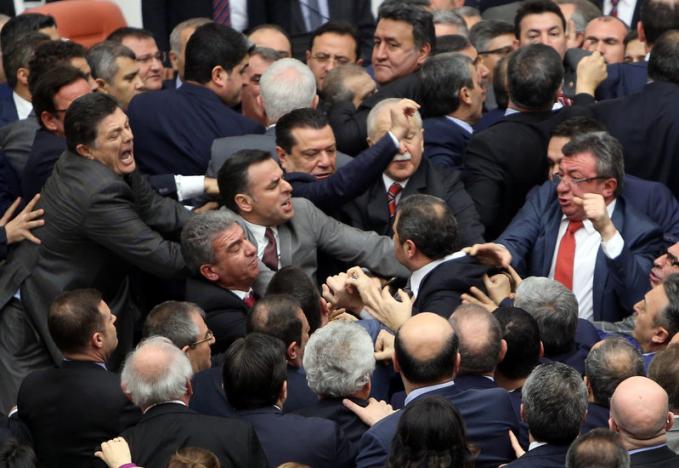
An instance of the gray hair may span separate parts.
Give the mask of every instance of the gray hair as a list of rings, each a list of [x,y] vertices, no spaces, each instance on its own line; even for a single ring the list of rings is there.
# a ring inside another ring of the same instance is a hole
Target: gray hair
[[[272,63],[284,57],[281,53],[273,49],[266,47],[262,47],[256,46],[250,51],[249,56],[251,57],[256,55],[260,57],[267,62]]]
[[[449,319],[459,339],[459,350],[461,357],[460,373],[477,374],[483,374],[493,372],[498,364],[502,337],[502,329],[499,322],[494,315],[481,306],[473,304],[461,304],[453,313]],[[483,337],[473,336],[467,330],[465,334],[465,326],[483,325]]]
[[[464,18],[467,17],[476,17],[476,16],[480,17],[481,15],[480,10],[471,6],[463,6],[461,7],[455,8],[453,11],[459,15]]]
[[[147,316],[143,328],[143,337],[160,336],[167,338],[176,346],[181,349],[194,343],[200,339],[198,326],[193,322],[192,317],[195,313],[205,318],[205,312],[196,304],[190,302],[166,301],[155,306]]]
[[[488,44],[492,39],[505,34],[514,36],[514,25],[508,22],[499,20],[482,20],[473,26],[470,31],[469,38],[474,47],[476,48],[479,53],[486,52],[488,49]]]
[[[224,231],[235,224],[239,224],[240,220],[233,212],[225,210],[217,210],[195,215],[190,218],[184,226],[181,235],[181,250],[183,257],[188,269],[194,273],[198,273],[200,266],[206,264],[212,264],[216,262],[212,244],[215,238]]]
[[[315,331],[310,338],[305,349],[303,363],[309,387],[319,396],[346,397],[356,392],[369,382],[375,366],[374,350],[372,340],[366,331],[358,324],[335,321]]]
[[[562,284],[549,278],[539,277],[529,277],[522,281],[516,290],[515,307],[522,308],[533,316],[538,324],[541,339],[544,346],[546,355],[560,354],[568,350],[574,341],[578,315],[578,304],[575,295]]]
[[[202,17],[197,17],[188,19],[177,24],[173,29],[171,33],[169,38],[170,46],[170,50],[178,54],[180,53],[181,45],[181,35],[183,31],[189,28],[196,29],[201,26],[205,24],[214,22],[210,18]]]
[[[444,24],[456,26],[458,29],[458,34],[463,36],[468,37],[469,33],[468,27],[463,17],[459,14],[453,11],[449,10],[437,10],[432,13],[433,17],[433,24]]]
[[[598,131],[575,136],[570,142],[566,144],[562,150],[565,157],[572,156],[576,154],[587,152],[591,153],[596,160],[597,176],[615,178],[617,182],[617,187],[615,191],[615,195],[620,194],[623,186],[624,172],[624,167],[623,148],[619,141],[608,133],[604,131]]]
[[[125,57],[135,61],[136,56],[132,50],[118,42],[108,40],[95,45],[87,52],[87,61],[91,69],[92,76],[103,80],[110,84],[118,71],[118,66],[116,59],[120,57]]]
[[[389,112],[389,108],[402,100],[399,98],[387,98],[380,101],[372,108],[367,117],[367,134],[369,138],[373,139],[373,137],[377,131],[377,125],[380,117],[383,112]],[[413,118],[417,128],[422,128],[422,119],[419,112],[415,111]]]
[[[622,468],[626,468],[630,467],[630,456],[622,443],[620,434],[611,431],[606,428],[596,428],[588,432],[579,436],[573,443],[568,450],[566,457],[566,468],[589,468],[594,466],[599,467]]]
[[[187,356],[166,338],[154,336],[142,341],[133,352],[129,354],[123,367],[121,377],[121,386],[138,408],[145,409],[152,405],[168,401],[181,399],[185,394],[193,373],[191,364]]]
[[[260,80],[261,94],[264,109],[270,122],[276,122],[284,115],[296,109],[311,107],[316,91],[316,82],[312,71],[301,61],[291,58],[284,58],[273,63],[262,75]]]
[[[556,0],[556,3],[560,5],[569,4],[575,5],[575,9],[570,19],[572,20],[575,26],[576,32],[580,33],[584,33],[587,24],[593,19],[602,16],[602,10],[589,0]]]
[[[645,376],[642,356],[639,351],[623,338],[617,337],[612,337],[605,339],[601,345],[591,350],[585,360],[585,373],[591,386],[595,402],[600,405],[608,407],[610,403],[610,399],[619,383],[633,376]]]
[[[522,388],[522,400],[525,418],[531,434],[536,441],[557,444],[569,444],[577,437],[587,409],[587,390],[581,376],[574,368],[558,362],[547,363],[536,367],[527,378]]]
[[[367,75],[369,76],[364,67],[356,64],[346,64],[334,68],[329,72],[325,78],[322,93],[325,100],[330,106],[336,103],[352,101],[354,97],[353,92],[345,86],[346,81],[354,76]]]

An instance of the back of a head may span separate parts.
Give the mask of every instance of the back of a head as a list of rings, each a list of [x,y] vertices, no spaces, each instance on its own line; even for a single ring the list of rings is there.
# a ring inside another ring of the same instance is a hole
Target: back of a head
[[[350,63],[336,67],[329,71],[324,80],[323,90],[321,91],[324,101],[330,106],[342,102],[350,102],[354,97],[353,91],[347,87],[347,83],[351,80],[365,75],[369,76],[365,68],[360,65]],[[360,96],[364,98],[368,96]]]
[[[259,333],[250,333],[243,338],[239,338],[229,347],[224,356],[223,377],[224,390],[228,401],[237,410],[255,409],[275,405],[281,395],[281,389],[287,378],[287,370],[285,346],[281,340],[272,336]]]
[[[459,340],[459,350],[461,357],[460,374],[482,375],[492,373],[498,364],[501,349],[502,331],[497,319],[483,307],[473,304],[463,304],[458,307],[450,318],[451,323]]]
[[[648,371],[648,377],[658,383],[668,394],[670,409],[675,413],[679,413],[679,346],[672,345],[662,351],[657,353],[650,364]]]
[[[615,337],[604,340],[602,344],[591,349],[585,361],[585,373],[591,386],[593,395],[596,403],[603,406],[608,407],[614,391],[618,384],[630,377],[635,376],[645,375],[642,357],[638,350],[623,338]]]
[[[263,72],[260,80],[261,98],[269,122],[276,122],[284,115],[296,109],[311,107],[317,92],[315,77],[307,65],[294,58],[285,58],[276,61]]]
[[[648,446],[650,441],[654,439],[659,443],[664,442],[666,430],[671,422],[669,410],[668,394],[659,384],[644,376],[635,376],[627,379],[619,384],[611,398],[610,413],[612,422],[611,428],[619,432],[626,442],[626,446]]]
[[[469,34],[469,38],[474,47],[480,52],[486,52],[489,48],[488,43],[493,39],[499,36],[509,34],[514,34],[514,28],[512,24],[505,21],[490,19],[492,20],[483,20],[475,24],[471,29]]]
[[[587,390],[581,377],[574,368],[558,362],[554,362],[547,364],[542,364],[535,368],[526,380],[522,388],[522,400],[524,416],[529,428],[530,433],[535,441],[564,445],[569,444],[577,437],[587,409]]]
[[[673,30],[664,33],[655,43],[651,52],[648,67],[648,75],[651,80],[669,82],[679,86],[679,31]],[[679,6],[677,10],[679,13]]]
[[[3,50],[16,41],[20,40],[32,32],[36,32],[42,29],[52,27],[57,27],[53,17],[38,13],[25,13],[11,18],[2,28],[0,32],[0,43]]]
[[[115,99],[107,95],[99,93],[90,93],[76,99],[69,107],[65,115],[64,122],[64,128],[68,149],[74,153],[77,153],[77,148],[79,144],[89,145],[93,144],[96,138],[99,124],[107,117],[115,112],[120,107]]]
[[[432,52],[432,57],[443,54],[461,52],[468,48],[473,47],[467,37],[459,34],[450,34],[448,35],[444,35],[437,37],[437,43],[436,48]]]
[[[50,41],[50,37],[39,32],[30,32],[19,39],[6,45],[3,43],[2,50],[3,66],[7,80],[8,85],[13,89],[18,85],[17,72],[22,68],[29,69],[30,62],[37,48],[42,44]]]
[[[211,451],[203,448],[193,447],[185,447],[178,450],[170,459],[166,468],[220,468],[220,463],[218,457]]]
[[[277,271],[269,282],[266,292],[266,296],[274,294],[289,294],[299,301],[301,308],[309,323],[310,333],[312,333],[321,326],[321,311],[320,294],[315,283],[311,279],[302,269],[296,266],[286,266]]]
[[[5,468],[36,468],[40,466],[36,454],[30,445],[20,443],[19,441],[13,438],[9,438],[0,444],[0,467]]]
[[[605,126],[593,118],[581,116],[577,116],[563,121],[558,124],[551,133],[550,137],[564,137],[570,139],[586,133],[606,131]]]
[[[420,70],[422,97],[422,105],[427,108],[428,115],[432,117],[448,115],[456,111],[460,105],[459,92],[464,87],[470,89],[474,88],[472,73],[473,68],[472,61],[469,57],[455,53],[446,53],[433,56],[426,61]]]
[[[667,31],[679,29],[679,2],[672,0],[642,0],[639,15],[640,22],[642,23],[647,46],[655,46],[656,41]]]
[[[509,56],[503,57],[496,63],[493,74],[493,89],[498,107],[505,110],[508,106],[509,100],[508,83],[507,70],[509,60]]]
[[[52,69],[56,64],[70,64],[70,60],[76,58],[85,58],[87,53],[86,49],[81,45],[71,41],[51,40],[42,43],[37,47],[29,63],[29,91],[33,94],[37,81]]]
[[[441,259],[457,250],[458,233],[457,224],[454,216],[446,204],[442,199],[430,195],[416,194],[404,198],[399,202],[397,215],[398,219],[395,230],[401,243],[411,240],[422,254],[432,260]]]
[[[202,317],[205,315],[203,311],[198,305],[189,302],[167,301],[155,306],[147,316],[143,328],[143,337],[147,338],[151,336],[161,336],[167,338],[176,346],[181,349],[194,343],[199,339],[199,329],[192,319],[193,314],[198,314]]]
[[[619,434],[611,431],[605,428],[596,428],[578,437],[573,443],[569,449],[566,458],[566,468],[628,468],[630,465],[630,457],[627,451],[623,445]]]
[[[507,349],[504,359],[497,366],[496,370],[509,379],[519,379],[526,378],[539,363],[540,355],[540,333],[537,321],[523,309],[512,307],[499,307],[493,314],[500,324],[502,331],[502,338],[507,342]]]
[[[300,308],[300,304],[293,296],[286,294],[276,294],[265,296],[258,300],[248,316],[247,327],[248,333],[260,333],[275,337],[282,341],[287,347],[294,342],[301,343],[302,337],[302,322],[298,314]]]
[[[112,83],[114,77],[118,70],[118,66],[116,62],[117,58],[122,57],[126,57],[135,61],[135,55],[133,51],[119,42],[109,40],[97,44],[90,48],[87,54],[88,63],[92,71],[93,77],[101,79],[108,83]]]
[[[77,353],[85,350],[93,334],[97,331],[103,330],[104,326],[103,316],[98,307],[102,300],[102,296],[100,292],[94,289],[80,289],[66,292],[57,297],[50,306],[48,317],[48,328],[51,336],[56,345],[62,353]]]
[[[451,25],[457,27],[457,34],[467,37],[469,34],[469,30],[467,25],[463,17],[457,13],[451,10],[435,10],[432,14],[434,24],[442,24]]]
[[[212,77],[212,71],[216,66],[220,66],[229,73],[247,56],[249,46],[246,37],[233,29],[217,23],[209,23],[197,28],[187,43],[185,54],[185,68],[184,77],[186,81],[192,81],[202,84],[208,83]]]
[[[562,83],[564,74],[564,68],[558,53],[552,47],[542,44],[532,44],[514,51],[510,56],[508,64],[508,72],[509,94],[513,103],[525,109],[536,111],[551,109],[558,90]]]
[[[404,2],[384,2],[380,7],[378,13],[378,22],[383,19],[388,19],[394,21],[401,21],[410,24],[412,28],[414,46],[419,49],[426,43],[430,44],[433,51],[436,45],[436,39],[432,13],[423,8]]]
[[[121,43],[128,38],[132,38],[140,40],[145,39],[155,39],[152,32],[146,29],[136,27],[132,27],[124,26],[126,27],[121,27],[115,30],[108,35],[106,39],[108,41],[113,41]]]
[[[457,409],[446,400],[438,395],[416,399],[405,408],[399,421],[397,431],[391,446],[389,458],[386,466],[390,468],[414,467],[439,468],[437,467],[465,468],[474,466],[474,454],[468,444],[464,422]]]
[[[248,174],[250,166],[262,162],[272,159],[272,155],[267,151],[245,149],[235,153],[224,162],[218,173],[218,183],[221,199],[225,206],[235,213],[238,213],[239,209],[235,199],[236,194],[247,192],[249,183]]]

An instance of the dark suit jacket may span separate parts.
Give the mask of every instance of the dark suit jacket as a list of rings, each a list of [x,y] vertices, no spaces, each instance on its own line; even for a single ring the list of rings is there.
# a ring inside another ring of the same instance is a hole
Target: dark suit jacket
[[[270,464],[275,467],[287,462],[295,462],[315,467],[354,467],[354,458],[356,454],[356,446],[351,445],[340,428],[335,422],[325,419],[301,416],[296,414],[284,414],[277,408],[273,406],[251,410],[237,411],[236,417],[252,424],[255,430]]]
[[[547,444],[526,452],[522,457],[507,465],[508,468],[562,468],[565,466],[566,456],[569,445],[557,445]]]
[[[205,175],[210,157],[210,148],[215,138],[264,132],[262,127],[232,110],[213,92],[205,87],[185,82],[179,89],[139,94],[130,103],[128,113],[131,127],[135,136],[135,152],[139,167],[143,172],[153,175],[164,174]]]
[[[482,265],[473,258],[466,256],[461,258],[453,259],[440,264],[425,276],[420,285],[416,299],[413,305],[413,313],[424,312],[433,312],[442,316],[447,319],[461,302],[460,295],[467,292],[472,285],[484,290],[482,276],[490,269],[486,266]]]
[[[327,419],[334,421],[343,431],[346,438],[349,442],[358,446],[359,441],[362,436],[370,427],[362,422],[357,415],[345,407],[342,403],[342,398],[328,398],[318,400],[314,405],[295,411],[295,413],[306,417],[315,417]],[[364,407],[368,404],[368,400],[361,400],[354,398],[348,398],[352,401],[359,405]]]
[[[582,375],[584,375],[584,362],[589,352],[589,348],[574,342],[568,351],[558,354],[545,354],[541,361],[544,362],[556,361],[571,366]]]
[[[642,90],[647,83],[648,79],[647,72],[648,62],[644,60],[640,62],[611,64],[607,66],[607,78],[598,87],[595,92],[597,100],[601,101],[630,95]]]
[[[427,392],[415,399],[419,399],[429,396],[440,396],[448,400],[460,413],[466,425],[468,439],[480,449],[475,467],[496,467],[515,458],[507,433],[510,429],[517,433],[519,424],[511,404],[508,393],[504,389],[462,390],[455,385]],[[375,467],[383,467],[388,457],[402,412],[396,412],[380,421],[364,434],[360,442],[360,447],[356,462],[358,468]]]
[[[593,281],[593,313],[595,322],[601,320],[615,322],[632,313],[634,304],[640,300],[648,290],[648,275],[654,259],[662,248],[662,236],[659,227],[636,210],[622,197],[618,197],[612,220],[624,240],[623,252],[616,259],[608,259],[600,248],[597,255]],[[508,248],[512,255],[512,264],[526,275],[548,276],[555,248],[562,212],[557,200],[553,184],[545,184],[529,198],[512,222],[497,240]]]
[[[64,361],[62,367],[37,371],[26,377],[20,388],[17,401],[19,419],[26,424],[32,435],[34,449],[43,466],[48,467],[81,466],[104,466],[93,455],[102,442],[118,436],[121,432],[139,421],[141,413],[124,395],[120,387],[120,377],[93,362],[81,361]]]
[[[471,138],[472,134],[447,117],[443,116],[441,117],[431,118],[423,120],[424,136],[424,157],[428,158],[433,164],[439,167],[458,169],[462,169],[464,164],[463,159],[463,155]]]
[[[666,185],[662,183],[643,179],[629,175],[625,175],[623,186],[623,194],[628,201],[636,208],[661,227],[663,232],[666,243],[669,245],[679,241],[679,203],[675,197]]]
[[[51,174],[55,163],[66,148],[66,141],[64,137],[58,136],[41,127],[36,131],[34,141],[23,172],[21,176],[21,187],[22,195],[25,200],[29,200],[36,194],[40,192],[47,179]]]
[[[466,390],[475,389],[479,390],[482,389],[486,389],[497,388],[496,383],[492,380],[484,376],[480,375],[466,374],[457,375],[454,380],[456,385],[462,390]]]
[[[0,127],[4,126],[10,123],[18,120],[18,113],[13,98],[13,89],[6,83],[0,84]]]
[[[665,446],[659,448],[647,451],[637,453],[630,455],[630,467],[661,468],[679,467],[679,456]]]
[[[47,328],[47,312],[52,301],[64,291],[88,287],[98,289],[117,318],[119,345],[114,357],[122,357],[131,348],[134,317],[128,311],[129,287],[128,275],[132,265],[163,278],[180,274],[185,268],[179,244],[166,240],[164,236],[176,235],[190,215],[183,206],[172,200],[158,196],[145,181],[138,171],[123,177],[118,175],[99,162],[67,152],[59,159],[43,189],[39,207],[45,209],[45,225],[33,231],[43,241],[40,246],[23,242],[10,256],[11,260],[0,274],[0,306],[7,304],[20,287],[23,309],[36,328],[56,363],[61,363],[61,354],[52,341]],[[117,359],[112,359],[113,369]]]
[[[461,247],[483,242],[483,229],[473,203],[465,191],[459,172],[443,173],[423,157],[419,167],[411,177],[400,195],[402,199],[412,194],[429,194],[443,199],[449,207],[456,219],[458,226],[458,246]],[[381,235],[391,236],[393,232],[387,206],[387,194],[383,180],[380,176],[366,191],[351,202],[342,207],[341,216],[346,223],[367,231],[374,231]]]
[[[164,403],[148,409],[137,425],[123,432],[122,435],[130,446],[132,458],[136,464],[150,468],[161,468],[166,467],[169,459],[177,450],[186,447],[198,447],[210,450],[219,458],[222,467],[265,467],[269,466],[259,441],[251,425],[235,419],[201,415],[178,403]]]
[[[238,338],[245,336],[246,332],[246,318],[249,310],[238,296],[229,290],[220,287],[202,278],[188,278],[186,284],[185,300],[199,304],[206,314],[205,320],[209,329],[214,333],[216,341],[212,346],[213,353],[222,353]]]
[[[610,416],[610,412],[609,408],[590,402],[588,406],[586,418],[582,425],[581,424],[580,434],[584,434],[596,428],[609,428],[608,422]]]
[[[679,85],[667,82],[658,81],[649,84],[639,93],[623,98],[601,102],[591,107],[595,117],[606,125],[610,133],[620,141],[624,148],[625,164],[625,171],[629,174],[645,179],[663,182],[671,189],[675,196],[679,196],[679,122],[679,116],[676,110],[679,106]],[[629,116],[639,116],[635,119],[629,119]]]
[[[4,153],[0,152],[0,213],[4,213],[11,204],[15,201],[17,197],[21,195],[19,179],[16,173],[8,161]]]

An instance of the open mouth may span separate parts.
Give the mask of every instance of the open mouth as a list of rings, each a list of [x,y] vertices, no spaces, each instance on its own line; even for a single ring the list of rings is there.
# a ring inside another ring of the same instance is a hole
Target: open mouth
[[[292,209],[292,206],[291,199],[289,199],[284,202],[283,202],[281,206],[284,210],[288,210]]]
[[[124,150],[121,154],[120,160],[123,164],[128,165],[134,163],[134,157],[133,150],[131,149],[126,149],[128,150]]]

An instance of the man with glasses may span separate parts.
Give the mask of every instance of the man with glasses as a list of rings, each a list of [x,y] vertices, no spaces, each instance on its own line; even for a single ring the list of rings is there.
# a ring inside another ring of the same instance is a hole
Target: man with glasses
[[[144,29],[129,27],[124,27],[118,29],[109,35],[107,40],[118,42],[132,50],[136,57],[136,61],[139,66],[139,75],[143,83],[145,91],[156,91],[161,89],[163,84],[163,63],[164,55],[158,48],[151,32]]]
[[[495,243],[478,245],[470,248],[470,254],[480,256],[491,262],[505,266],[511,264],[527,275],[547,276],[560,282],[573,291],[579,302],[579,317],[590,320],[617,321],[632,313],[635,303],[642,299],[648,288],[648,276],[651,270],[652,260],[662,247],[661,230],[639,212],[620,195],[624,173],[622,147],[614,138],[604,132],[594,132],[576,137],[563,148],[564,157],[560,163],[556,193],[552,185],[542,186],[537,196],[531,197]]]
[[[327,22],[314,31],[306,55],[307,64],[315,76],[318,92],[322,91],[325,78],[329,71],[339,66],[353,63],[361,65],[363,61],[360,57],[360,48],[358,35],[354,27],[346,23]]]

